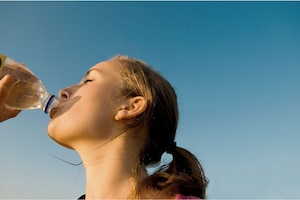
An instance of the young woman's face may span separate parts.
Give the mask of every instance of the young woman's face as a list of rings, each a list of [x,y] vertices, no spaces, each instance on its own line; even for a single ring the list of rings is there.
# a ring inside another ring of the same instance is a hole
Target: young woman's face
[[[51,120],[48,126],[48,135],[57,142],[67,147],[72,148],[79,143],[83,141],[95,142],[99,143],[99,138],[103,141],[109,140],[112,136],[114,119],[117,111],[119,109],[121,100],[117,96],[117,92],[121,85],[121,81],[120,76],[117,72],[118,67],[116,62],[102,62],[97,64],[90,69],[80,83],[61,90],[60,93],[61,102],[58,107],[52,110],[50,114]]]

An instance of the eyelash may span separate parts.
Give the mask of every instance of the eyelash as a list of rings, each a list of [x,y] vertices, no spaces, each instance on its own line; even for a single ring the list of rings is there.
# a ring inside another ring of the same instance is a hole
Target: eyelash
[[[86,79],[85,81],[84,79],[84,84],[85,84],[92,81],[91,79]]]

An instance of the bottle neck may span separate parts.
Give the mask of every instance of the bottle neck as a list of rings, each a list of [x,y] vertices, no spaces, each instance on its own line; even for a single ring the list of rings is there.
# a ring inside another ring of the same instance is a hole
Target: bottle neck
[[[57,106],[59,102],[59,99],[53,95],[52,94],[48,94],[44,97],[43,98],[41,104],[41,109],[42,109],[44,113],[48,114],[51,110],[53,108]]]

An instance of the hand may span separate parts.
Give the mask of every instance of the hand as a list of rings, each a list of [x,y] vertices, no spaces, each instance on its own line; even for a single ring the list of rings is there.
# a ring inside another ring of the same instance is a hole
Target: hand
[[[10,95],[12,88],[14,84],[17,80],[11,76],[9,75],[5,75],[0,81],[0,122],[4,121],[10,118],[12,118],[18,115],[21,110],[17,110],[9,108],[7,108],[4,104]]]

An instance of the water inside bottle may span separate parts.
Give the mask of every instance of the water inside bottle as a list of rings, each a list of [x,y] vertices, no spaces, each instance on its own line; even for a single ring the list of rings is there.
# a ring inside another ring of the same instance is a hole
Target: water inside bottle
[[[43,84],[38,80],[34,82],[29,81],[19,80],[14,86],[10,96],[7,101],[10,103],[6,106],[19,109],[30,109],[41,108],[40,101],[43,97],[43,95],[46,95],[46,90]]]
[[[10,74],[18,80],[14,85],[11,92],[9,97],[6,102],[6,106],[11,108],[24,110],[25,109],[34,109],[41,108],[46,114],[54,107],[58,104],[59,100],[55,97],[47,92],[45,87],[38,77],[34,74],[23,64],[21,64],[7,57],[6,56],[5,64],[0,70],[0,78],[7,74]]]

